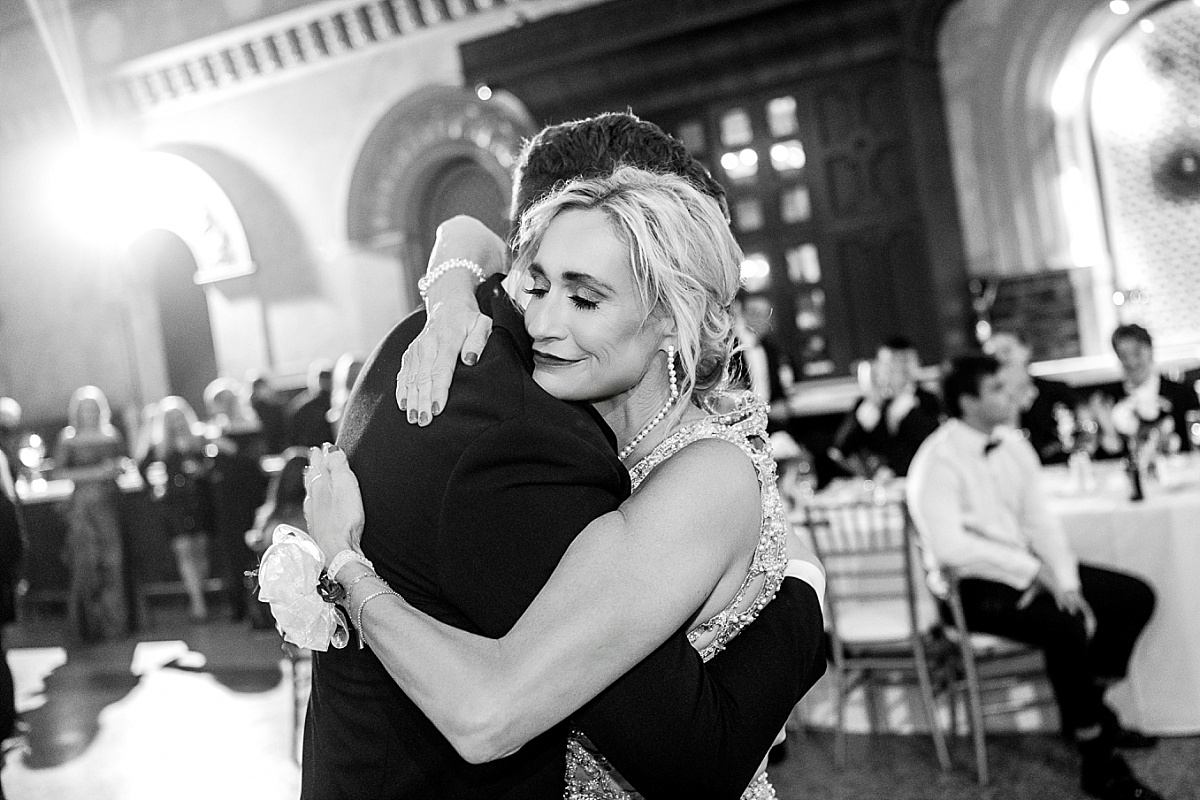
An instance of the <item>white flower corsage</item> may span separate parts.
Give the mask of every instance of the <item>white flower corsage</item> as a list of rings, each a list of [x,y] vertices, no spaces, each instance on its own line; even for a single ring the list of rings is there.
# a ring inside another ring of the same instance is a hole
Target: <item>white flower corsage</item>
[[[349,640],[349,628],[344,611],[330,599],[330,590],[341,589],[339,585],[323,588],[323,582],[330,582],[323,574],[325,559],[318,545],[307,533],[291,525],[281,524],[276,527],[271,544],[263,554],[259,567],[259,600],[269,603],[278,628],[286,641],[301,647],[325,652],[331,644],[336,648],[344,648]]]

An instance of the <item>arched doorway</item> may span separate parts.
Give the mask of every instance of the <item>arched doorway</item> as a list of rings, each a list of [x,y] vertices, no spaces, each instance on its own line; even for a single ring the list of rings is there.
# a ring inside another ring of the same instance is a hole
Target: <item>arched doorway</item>
[[[506,235],[508,223],[507,214],[509,195],[497,182],[494,176],[472,158],[456,158],[443,163],[436,169],[423,191],[418,193],[426,199],[420,206],[414,232],[418,238],[417,246],[426,259],[433,246],[436,226],[441,222],[459,213],[473,216],[501,235]]]
[[[126,288],[138,398],[149,403],[169,394],[179,394],[194,404],[201,402],[205,384],[220,375],[241,375],[247,367],[267,364],[264,330],[245,309],[230,309],[234,302],[261,304],[258,299],[231,298],[225,283],[252,275],[255,270],[242,222],[227,193],[207,171],[186,157],[162,151],[134,153],[120,164],[123,186],[119,218],[130,269]]]
[[[519,101],[503,92],[495,92],[487,102],[461,87],[427,87],[401,100],[379,121],[363,146],[349,186],[347,230],[349,240],[357,246],[394,259],[401,265],[401,283],[411,306],[418,304],[417,281],[425,269],[437,224],[455,214],[469,214],[478,218],[503,237],[509,233],[508,209],[512,177],[523,139],[536,131],[535,123]]]
[[[130,248],[130,259],[134,268],[147,280],[157,304],[159,329],[166,365],[167,393],[182,396],[203,416],[203,397],[205,386],[219,375],[208,305],[202,289],[195,281],[197,264],[191,250],[179,236],[169,231],[159,229],[145,233],[134,241]]]
[[[1119,322],[1137,322],[1152,330],[1157,345],[1194,345],[1200,327],[1200,311],[1195,300],[1200,291],[1200,271],[1196,267],[1196,255],[1200,248],[1200,80],[1195,54],[1200,51],[1200,7],[1186,0],[1170,0],[1149,9],[1129,25],[1099,59],[1089,91],[1090,124],[1106,232],[1113,263],[1113,296]]]

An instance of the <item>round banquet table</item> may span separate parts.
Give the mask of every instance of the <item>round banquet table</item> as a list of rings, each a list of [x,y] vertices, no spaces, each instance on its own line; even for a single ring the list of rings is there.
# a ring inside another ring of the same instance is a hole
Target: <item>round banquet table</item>
[[[1060,517],[1072,546],[1081,561],[1130,573],[1147,580],[1158,595],[1155,613],[1135,648],[1128,678],[1111,689],[1107,696],[1125,725],[1156,734],[1185,735],[1200,733],[1200,459],[1177,457],[1164,470],[1162,482],[1148,481],[1144,501],[1129,501],[1129,482],[1116,463],[1095,464],[1095,486],[1082,491],[1078,480],[1062,469],[1047,468],[1045,481],[1052,510]]]

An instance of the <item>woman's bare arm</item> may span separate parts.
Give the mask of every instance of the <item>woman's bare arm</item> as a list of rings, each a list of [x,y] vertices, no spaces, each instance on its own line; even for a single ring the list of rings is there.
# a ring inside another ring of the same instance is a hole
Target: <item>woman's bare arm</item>
[[[428,318],[425,328],[405,353],[397,380],[396,398],[401,410],[406,410],[409,422],[425,425],[446,405],[452,374],[458,359],[469,365],[474,363],[490,336],[491,320],[481,313],[473,293],[478,279],[466,269],[449,269],[428,288],[426,300]],[[510,250],[502,239],[476,219],[460,215],[439,224],[428,264],[429,270],[454,259],[464,259],[478,264],[487,276],[508,271]]]
[[[544,588],[506,637],[496,640],[472,635],[421,615],[396,596],[379,596],[365,604],[362,621],[367,642],[399,684],[468,760],[483,761],[506,755],[575,711],[692,619],[719,584],[730,596],[744,573],[758,538],[760,511],[757,479],[749,461],[732,444],[703,440],[666,461],[619,510],[593,521],[575,540]],[[357,543],[353,532],[362,527],[347,497],[357,498],[357,484],[339,450],[324,456],[315,453],[309,500],[310,530],[328,556]],[[354,615],[365,598],[381,590],[383,581],[369,577],[353,583],[366,569],[354,563],[338,573],[338,581],[354,584],[348,604]]]

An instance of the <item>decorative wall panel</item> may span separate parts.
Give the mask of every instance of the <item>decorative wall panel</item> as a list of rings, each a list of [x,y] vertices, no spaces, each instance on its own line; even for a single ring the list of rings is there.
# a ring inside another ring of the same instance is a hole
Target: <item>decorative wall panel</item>
[[[1092,95],[1093,121],[1117,291],[1141,291],[1117,310],[1122,321],[1137,321],[1149,328],[1160,345],[1184,344],[1200,341],[1200,7],[1187,0],[1166,5],[1146,18],[1151,25],[1131,27],[1106,55],[1098,71]]]

